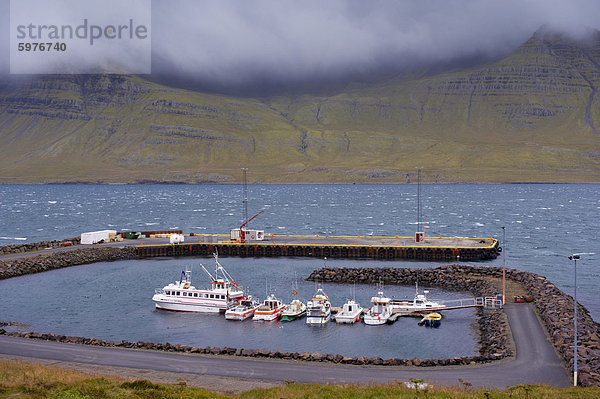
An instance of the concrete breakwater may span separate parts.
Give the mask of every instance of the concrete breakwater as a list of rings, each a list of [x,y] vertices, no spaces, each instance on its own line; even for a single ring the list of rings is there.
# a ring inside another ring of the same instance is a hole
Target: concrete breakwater
[[[380,280],[386,284],[413,285],[418,277],[419,284],[470,291],[474,296],[483,296],[494,295],[501,291],[501,286],[485,278],[502,278],[502,269],[497,267],[466,266],[452,265],[430,269],[370,268],[323,268],[314,271],[308,279],[336,283],[376,283]],[[528,272],[507,268],[507,278],[522,285],[527,292],[535,299],[534,306],[548,333],[551,342],[569,370],[573,372],[573,298],[560,290],[543,276]],[[578,365],[579,383],[584,386],[600,386],[600,325],[593,321],[583,306],[578,306]],[[482,351],[489,343],[484,336],[483,329],[490,328],[479,323],[482,330]],[[492,340],[498,339],[493,335]]]
[[[120,260],[137,259],[134,247],[99,247],[97,248],[85,248],[35,255],[20,258],[4,260],[0,260],[0,279],[4,279],[18,276],[46,271],[71,266],[99,262]]]

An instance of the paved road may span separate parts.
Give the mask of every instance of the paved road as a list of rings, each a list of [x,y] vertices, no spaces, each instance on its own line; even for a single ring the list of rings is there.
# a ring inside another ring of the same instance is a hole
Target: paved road
[[[459,378],[476,386],[503,388],[522,383],[537,383],[560,387],[570,386],[570,379],[546,337],[530,305],[524,304],[509,304],[506,310],[513,331],[517,353],[517,358],[492,364],[461,367],[442,367],[432,368],[331,365],[318,363],[226,357],[198,356],[160,352],[86,346],[23,339],[4,336],[0,336],[0,353],[27,357],[150,370],[200,374],[239,378],[279,381],[294,380],[298,382],[343,383],[387,382],[395,379],[407,382],[411,378],[424,378],[428,381],[451,385],[458,384]]]

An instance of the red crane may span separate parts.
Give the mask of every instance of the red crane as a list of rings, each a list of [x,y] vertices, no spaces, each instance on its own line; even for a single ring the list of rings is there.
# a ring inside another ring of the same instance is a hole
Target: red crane
[[[245,230],[242,228],[246,225],[252,220],[265,211],[263,210],[261,210],[261,211],[245,222],[240,226],[240,241],[241,243],[245,243],[246,242],[245,237]]]

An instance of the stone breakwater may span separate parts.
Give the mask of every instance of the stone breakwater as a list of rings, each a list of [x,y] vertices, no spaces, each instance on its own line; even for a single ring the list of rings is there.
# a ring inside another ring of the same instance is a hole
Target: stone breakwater
[[[386,284],[413,285],[418,277],[419,284],[470,291],[474,296],[485,296],[494,295],[502,289],[485,277],[502,278],[502,269],[497,267],[467,266],[452,265],[430,269],[368,268],[357,269],[337,268],[323,268],[314,271],[308,279],[338,283],[375,283],[380,280]],[[557,352],[569,370],[573,372],[573,298],[560,290],[543,276],[528,272],[507,268],[507,278],[522,285],[529,294],[535,299],[534,304],[536,311],[543,323]],[[578,305],[578,367],[579,383],[583,386],[600,386],[600,325],[591,318],[585,308]],[[482,351],[498,337],[487,338],[485,330],[491,327],[480,321]],[[501,343],[498,350],[506,350]]]
[[[5,255],[22,253],[36,251],[51,248],[56,248],[61,247],[67,245],[80,245],[80,237],[75,237],[75,238],[60,240],[45,241],[32,243],[9,245],[4,246],[0,246],[0,256]]]
[[[414,366],[423,367],[459,365],[466,365],[486,362],[502,358],[500,354],[458,357],[443,359],[423,359],[415,358],[411,359],[393,358],[385,359],[378,357],[349,357],[339,354],[325,354],[318,352],[282,352],[278,350],[233,348],[234,347],[195,347],[183,345],[166,343],[118,341],[112,341],[74,336],[57,335],[52,333],[20,332],[9,332],[0,328],[0,335],[24,338],[103,347],[119,347],[123,348],[212,355],[223,355],[244,357],[282,359],[303,361],[324,362],[339,364],[366,365],[397,366]],[[504,323],[504,318],[501,312],[495,311],[482,316],[489,324],[494,326]]]
[[[66,251],[54,252],[14,259],[4,260],[0,260],[0,279],[4,279],[18,276],[46,271],[70,266],[108,261],[136,259],[137,258],[134,247],[125,247],[121,248],[113,247],[105,247],[103,248],[85,248]]]

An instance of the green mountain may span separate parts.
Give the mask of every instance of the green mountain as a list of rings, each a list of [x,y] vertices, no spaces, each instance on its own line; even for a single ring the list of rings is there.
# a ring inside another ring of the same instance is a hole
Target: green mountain
[[[142,182],[146,181],[185,182],[235,182],[241,179],[240,167],[248,167],[251,182],[407,182],[415,175],[415,166],[423,167],[424,180],[432,182],[600,182],[600,32],[589,40],[576,42],[556,34],[540,31],[509,56],[486,66],[429,76],[397,78],[383,83],[351,84],[333,96],[293,95],[263,99],[210,94],[166,86],[136,76],[118,75],[57,75],[23,79],[12,79],[0,85],[0,182]]]

